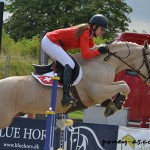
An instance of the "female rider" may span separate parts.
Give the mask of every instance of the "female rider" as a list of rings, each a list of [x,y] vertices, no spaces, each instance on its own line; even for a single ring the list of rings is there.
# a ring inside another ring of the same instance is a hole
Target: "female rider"
[[[108,31],[108,21],[106,17],[100,14],[96,14],[90,19],[89,23],[82,24],[75,26],[74,26],[67,28],[55,30],[51,32],[46,33],[46,34],[42,40],[42,41],[41,45],[43,50],[53,59],[57,60],[59,62],[65,67],[63,77],[63,93],[62,106],[65,107],[69,105],[70,104],[74,106],[75,105],[77,101],[74,97],[69,94],[70,93],[70,89],[72,70],[74,69],[75,65],[74,61],[71,58],[66,52],[66,51],[71,49],[80,48],[83,59],[89,59],[93,57],[95,57],[101,53],[107,53],[109,49],[105,46],[100,46],[98,49],[90,50],[93,49],[94,45],[93,37],[101,36],[103,34],[107,31]]]

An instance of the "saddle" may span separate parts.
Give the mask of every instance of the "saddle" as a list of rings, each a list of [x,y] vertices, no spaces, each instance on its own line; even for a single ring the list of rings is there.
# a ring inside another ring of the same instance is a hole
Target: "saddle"
[[[57,74],[60,78],[60,79],[59,83],[62,84],[63,82],[63,78],[64,66],[62,66],[57,60],[55,64],[55,62],[50,63],[52,64],[46,65],[39,65],[33,64],[34,69],[34,73],[31,75],[35,77],[37,74],[36,80],[39,76],[43,76],[42,75],[47,73],[52,72],[54,71],[54,67],[56,68],[56,72]],[[80,98],[77,90],[74,85],[71,88],[71,90],[73,94],[78,100],[77,105],[76,103],[76,107],[72,107],[66,112],[64,113],[74,112],[72,111],[78,110],[82,110],[87,108],[82,102]],[[75,68],[73,69],[71,82],[73,83],[78,77],[79,76],[81,75],[82,77],[81,69],[80,65],[76,62],[74,58],[72,58],[75,64]]]
[[[52,64],[46,65],[39,65],[33,64],[34,70],[34,74],[41,75],[42,75],[49,72],[54,71],[54,67],[56,68],[55,70],[57,74],[58,77],[60,77],[60,81],[59,81],[62,85],[63,81],[63,78],[64,66],[60,63],[57,61],[55,62],[50,63]],[[75,64],[75,68],[73,69],[71,83],[73,83],[77,78],[79,74],[80,68],[79,64],[76,62],[74,58],[71,59],[73,60]]]

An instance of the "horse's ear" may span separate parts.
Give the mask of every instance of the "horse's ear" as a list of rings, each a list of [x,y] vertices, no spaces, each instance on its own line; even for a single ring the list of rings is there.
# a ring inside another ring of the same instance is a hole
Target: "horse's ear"
[[[144,48],[148,51],[150,51],[148,42],[147,41],[146,39],[144,42]]]

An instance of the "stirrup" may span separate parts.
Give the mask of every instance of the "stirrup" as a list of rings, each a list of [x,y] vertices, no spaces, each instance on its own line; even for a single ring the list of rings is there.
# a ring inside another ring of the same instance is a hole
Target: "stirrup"
[[[75,97],[74,100],[69,100],[71,99],[67,100],[63,99],[62,100],[61,102],[63,107],[66,107],[70,105],[72,106],[76,106],[76,104],[78,101]],[[72,99],[73,99],[73,98],[72,97]]]
[[[68,105],[75,106],[76,106],[76,103],[73,101],[67,102],[61,101],[62,105],[62,107],[65,107],[63,108],[70,106]]]
[[[54,63],[46,65],[40,65],[32,64],[34,68],[36,74],[44,74],[48,72],[53,71],[53,69]]]

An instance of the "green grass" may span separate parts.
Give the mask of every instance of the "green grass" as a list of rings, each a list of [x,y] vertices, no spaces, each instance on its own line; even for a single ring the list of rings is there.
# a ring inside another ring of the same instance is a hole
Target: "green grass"
[[[71,119],[83,119],[83,115],[84,115],[83,111],[76,111],[68,114],[70,115],[68,117]]]

